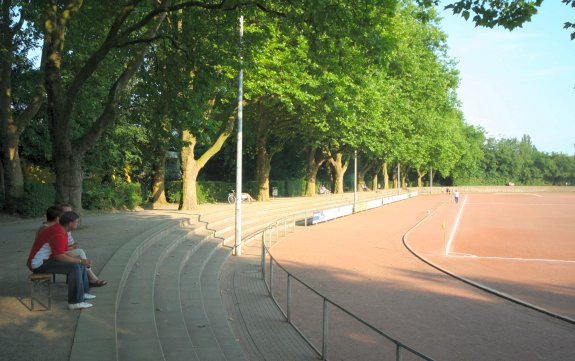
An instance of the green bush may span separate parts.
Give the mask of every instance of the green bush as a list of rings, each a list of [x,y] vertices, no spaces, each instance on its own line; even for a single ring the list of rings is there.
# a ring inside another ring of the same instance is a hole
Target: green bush
[[[228,182],[216,181],[202,181],[197,183],[197,190],[198,204],[220,202],[227,202],[227,198],[229,191],[235,187],[235,185]]]
[[[305,179],[288,179],[286,180],[276,180],[270,181],[270,198],[273,187],[278,187],[278,197],[295,197],[304,195],[305,193],[306,182]]]
[[[84,209],[95,210],[113,209],[117,207],[115,207],[115,196],[112,185],[105,183],[101,183],[85,182],[83,188],[82,202],[82,206]]]
[[[176,180],[178,181],[167,181],[165,185],[165,193],[167,201],[171,203],[175,203],[179,204],[181,197],[181,193],[182,181]]]
[[[216,181],[198,181],[196,189],[197,194],[198,204],[221,202],[227,202],[228,192],[235,189],[235,183]],[[304,179],[289,179],[287,180],[278,180],[270,181],[270,198],[273,186],[278,188],[278,196],[283,197],[287,196],[291,197],[304,195],[306,183]],[[182,181],[168,181],[166,184],[166,197],[169,203],[179,203],[181,198],[181,193]],[[243,183],[243,191],[248,193],[254,197],[259,193],[257,182],[253,181],[247,181]]]
[[[303,196],[305,193],[306,182],[305,179],[292,179],[290,180],[285,180],[286,188],[285,196],[296,197]]]
[[[133,209],[141,205],[143,201],[141,185],[134,183],[105,183],[85,182],[83,190],[82,203],[84,209],[98,210],[119,209]]]
[[[136,183],[119,183],[116,188],[121,198],[120,198],[122,202],[121,206],[129,209],[133,209],[141,205],[143,201],[142,190],[140,185]]]
[[[53,184],[30,183],[24,185],[24,194],[20,199],[18,203],[18,212],[25,217],[36,217],[43,216],[47,208],[54,204],[55,196],[55,190]]]

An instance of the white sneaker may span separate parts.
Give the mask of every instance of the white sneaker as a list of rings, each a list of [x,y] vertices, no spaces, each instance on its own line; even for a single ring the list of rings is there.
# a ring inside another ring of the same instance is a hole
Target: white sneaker
[[[88,300],[95,299],[96,297],[97,296],[87,293],[85,293],[84,296],[84,298]]]
[[[81,303],[69,304],[68,305],[68,309],[71,310],[75,310],[88,308],[93,307],[93,305],[89,303],[83,302],[79,302]]]

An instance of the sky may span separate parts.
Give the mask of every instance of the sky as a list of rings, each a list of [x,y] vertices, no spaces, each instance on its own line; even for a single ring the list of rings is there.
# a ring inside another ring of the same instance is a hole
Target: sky
[[[566,21],[575,22],[575,10],[558,0],[545,0],[538,13],[527,23],[511,32],[503,28],[480,28],[447,10],[441,12],[443,30],[448,36],[449,56],[458,60],[461,81],[458,91],[466,123],[482,127],[489,137],[521,139],[524,134],[529,135],[533,144],[540,151],[549,153],[556,152],[575,155],[575,40],[570,40],[571,30],[562,29]]]

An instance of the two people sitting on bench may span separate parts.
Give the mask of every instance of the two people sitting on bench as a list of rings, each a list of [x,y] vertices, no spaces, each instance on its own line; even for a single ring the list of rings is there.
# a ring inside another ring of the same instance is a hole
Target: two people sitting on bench
[[[318,190],[319,194],[323,194],[325,195],[330,194],[330,191],[325,187],[326,186],[322,184],[320,185]]]
[[[68,282],[68,309],[73,310],[89,308],[93,306],[92,304],[84,301],[96,298],[96,296],[89,293],[90,291],[87,268],[91,266],[91,261],[87,259],[83,259],[67,254],[68,246],[68,237],[67,232],[71,232],[77,228],[79,223],[80,217],[77,213],[71,211],[61,214],[57,223],[40,230],[31,248],[27,261],[27,265],[32,272],[37,273],[45,273],[66,274]]]
[[[63,213],[68,212],[73,210],[71,205],[67,204],[59,204],[61,205],[49,207],[46,212],[46,220],[37,232],[36,236],[44,229],[57,223],[60,215]],[[71,232],[67,232],[68,240],[68,250],[66,254],[83,259],[88,259],[86,253],[74,239]],[[87,267],[88,278],[90,287],[100,287],[105,286],[107,282],[99,279],[93,271],[91,267]]]

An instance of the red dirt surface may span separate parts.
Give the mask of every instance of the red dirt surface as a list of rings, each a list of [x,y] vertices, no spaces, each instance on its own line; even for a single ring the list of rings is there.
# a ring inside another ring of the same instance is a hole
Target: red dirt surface
[[[291,272],[335,303],[339,304],[377,328],[437,360],[572,360],[575,353],[575,325],[549,316],[477,289],[439,271],[414,256],[403,243],[403,236],[419,223],[405,238],[406,245],[421,257],[451,272],[568,318],[575,317],[575,196],[568,194],[512,195],[501,194],[462,194],[458,205],[446,196],[422,196],[311,227],[287,237],[272,250],[272,254]],[[328,353],[329,360],[372,360],[391,359],[395,356],[393,345],[329,305],[330,319]],[[301,286],[293,285],[292,320],[321,350],[321,328],[322,300]],[[285,275],[275,270],[275,295],[285,300]],[[449,238],[460,213],[458,225],[451,243]],[[445,247],[450,242],[449,256],[445,257]],[[404,354],[404,360],[417,359]]]

